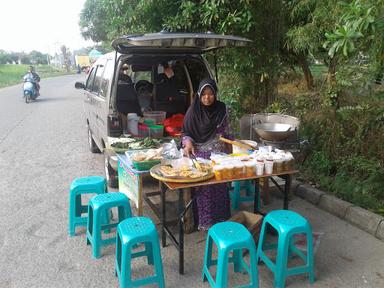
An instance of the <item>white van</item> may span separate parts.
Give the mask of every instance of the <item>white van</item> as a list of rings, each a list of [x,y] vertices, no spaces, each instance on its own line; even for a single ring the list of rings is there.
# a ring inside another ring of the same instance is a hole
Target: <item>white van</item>
[[[88,128],[88,139],[90,152],[96,153],[103,151],[111,139],[122,135],[126,124],[126,113],[135,113],[140,114],[146,111],[166,111],[168,117],[174,114],[185,113],[192,101],[201,80],[207,77],[213,77],[208,65],[201,55],[206,52],[225,47],[238,47],[246,45],[251,41],[242,37],[220,35],[209,33],[161,33],[122,36],[112,42],[112,46],[116,51],[102,56],[92,65],[85,83],[77,82],[74,87],[84,90],[84,106],[85,116]],[[105,170],[108,183],[111,187],[117,187],[117,168],[116,157],[105,152]],[[173,71],[172,83],[164,80],[164,71],[169,65]]]

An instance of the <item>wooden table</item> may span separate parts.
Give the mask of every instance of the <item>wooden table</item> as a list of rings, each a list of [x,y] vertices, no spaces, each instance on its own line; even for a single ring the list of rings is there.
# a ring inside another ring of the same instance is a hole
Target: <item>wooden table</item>
[[[283,209],[288,209],[289,200],[288,197],[291,187],[292,175],[298,172],[298,170],[289,170],[291,171],[286,171],[269,175],[256,176],[221,180],[217,180],[214,178],[202,182],[194,183],[176,183],[160,181],[161,190],[160,195],[161,202],[160,205],[161,206],[159,218],[161,223],[161,230],[162,246],[166,247],[166,236],[168,236],[174,246],[178,249],[179,255],[179,273],[184,275],[184,219],[186,213],[193,203],[194,198],[192,198],[186,205],[184,201],[184,190],[188,188],[224,183],[228,183],[233,181],[250,180],[255,180],[254,212],[263,214],[258,210],[259,191],[258,187],[260,178],[270,178],[272,181],[284,195],[284,200]],[[179,231],[178,240],[168,227],[168,224],[166,220],[166,211],[165,207],[166,201],[166,193],[167,189],[178,191],[178,221]],[[284,190],[271,176],[277,176],[285,180]]]

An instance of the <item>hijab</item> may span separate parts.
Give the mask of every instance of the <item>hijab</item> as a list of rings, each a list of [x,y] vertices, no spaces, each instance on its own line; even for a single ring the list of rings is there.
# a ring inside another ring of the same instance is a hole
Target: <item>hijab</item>
[[[216,134],[217,127],[221,124],[223,120],[226,115],[226,107],[224,103],[217,100],[217,87],[215,81],[212,79],[203,79],[200,83],[196,96],[192,104],[189,108],[184,119],[183,127],[183,131],[184,135],[192,138],[195,142],[200,143],[204,143],[209,140],[213,139]],[[201,103],[201,96],[203,91],[205,87],[209,87],[213,91],[215,98],[214,102],[210,106],[206,106]]]

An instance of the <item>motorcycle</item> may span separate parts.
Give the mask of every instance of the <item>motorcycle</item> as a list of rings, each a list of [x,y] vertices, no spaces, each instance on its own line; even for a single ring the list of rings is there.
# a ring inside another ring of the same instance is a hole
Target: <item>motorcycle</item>
[[[35,80],[30,77],[25,77],[24,80],[23,89],[23,93],[25,100],[26,103],[28,103],[32,100],[35,100],[38,96],[39,95],[37,90]]]

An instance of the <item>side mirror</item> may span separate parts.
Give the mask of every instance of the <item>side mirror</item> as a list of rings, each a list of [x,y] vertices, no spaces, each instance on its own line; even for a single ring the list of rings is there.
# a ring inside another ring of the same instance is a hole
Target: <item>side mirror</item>
[[[85,89],[85,85],[84,82],[76,82],[75,84],[75,88],[78,89]]]

